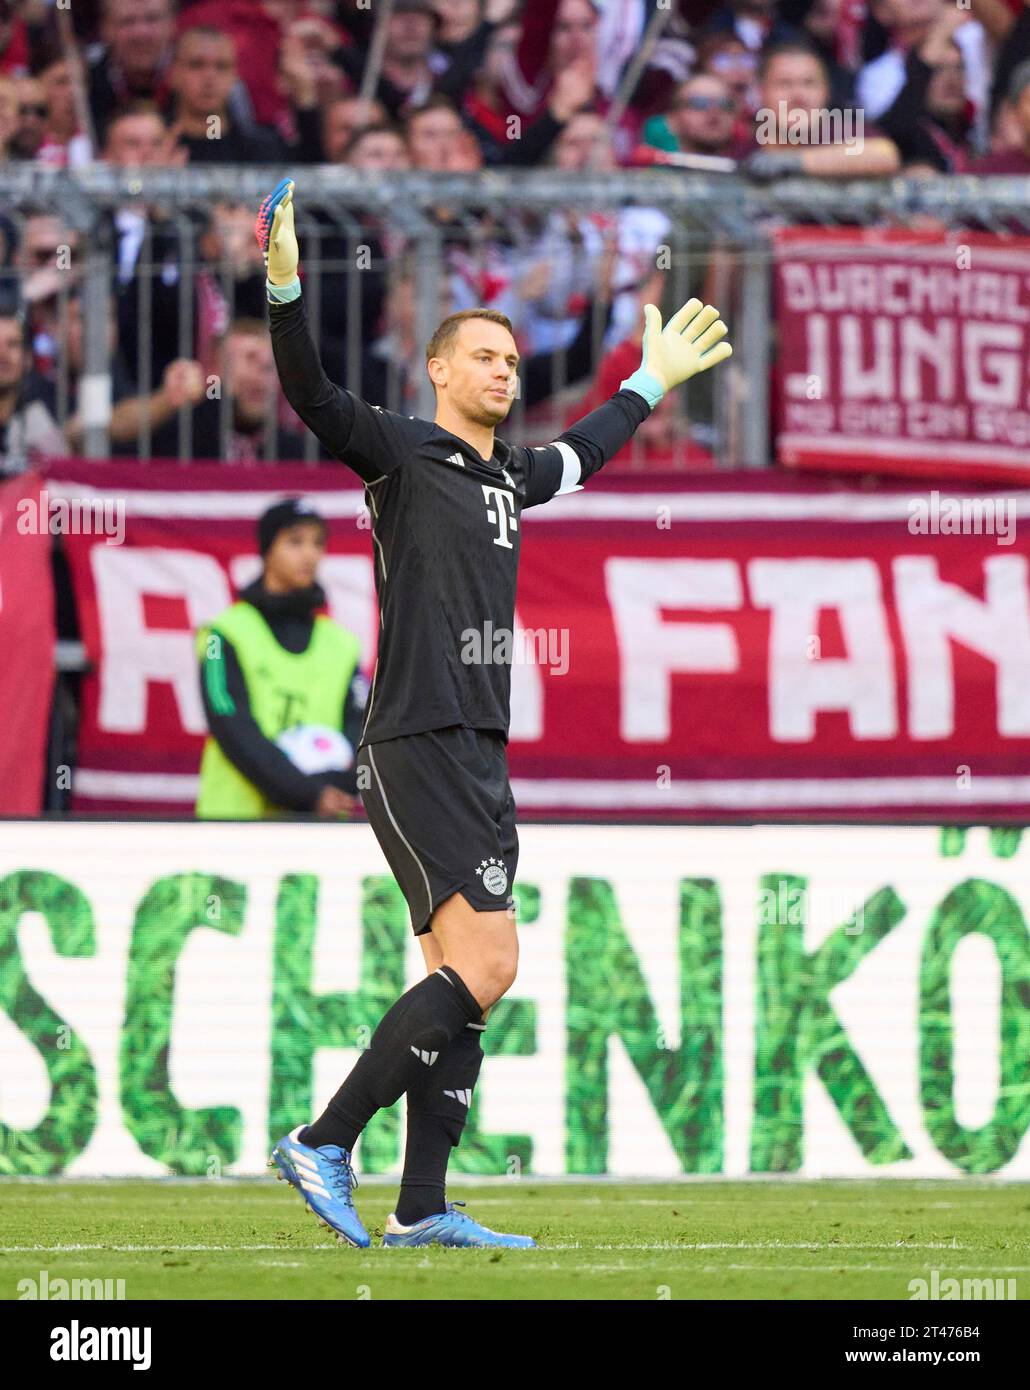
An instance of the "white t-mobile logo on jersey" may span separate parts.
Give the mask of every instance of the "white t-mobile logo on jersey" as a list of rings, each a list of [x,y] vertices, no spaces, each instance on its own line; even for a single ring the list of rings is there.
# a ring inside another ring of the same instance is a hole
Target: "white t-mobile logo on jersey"
[[[494,539],[494,544],[513,549],[510,534],[519,528],[514,512],[514,495],[508,491],[494,485],[482,485],[485,500],[487,504],[487,517],[490,522],[498,524],[499,534]],[[496,510],[490,510],[491,501]]]

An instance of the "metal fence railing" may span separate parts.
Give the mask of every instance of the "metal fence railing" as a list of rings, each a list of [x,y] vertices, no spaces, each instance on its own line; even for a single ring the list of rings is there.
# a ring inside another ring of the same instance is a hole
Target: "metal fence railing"
[[[432,390],[424,371],[423,348],[443,314],[482,302],[510,313],[522,346],[520,394],[504,432],[508,438],[536,438],[562,426],[632,333],[645,293],[669,309],[694,293],[717,304],[731,327],[735,356],[714,382],[702,376],[671,403],[665,429],[670,468],[689,467],[693,448],[720,466],[764,467],[770,459],[768,384],[773,342],[770,319],[771,229],[787,224],[975,227],[1006,236],[1030,233],[1030,178],[831,182],[795,178],[765,188],[738,178],[664,169],[575,174],[553,171],[370,175],[339,167],[306,168],[298,180],[296,204],[309,313],[329,375],[377,404],[432,416]],[[277,391],[264,321],[263,266],[251,231],[256,208],[281,171],[237,166],[127,170],[98,164],[70,173],[14,165],[0,173],[6,259],[0,270],[5,307],[19,306],[28,322],[36,366],[69,451],[91,456],[317,460],[318,442],[300,429]],[[629,471],[642,467],[644,441],[636,439],[619,465]]]

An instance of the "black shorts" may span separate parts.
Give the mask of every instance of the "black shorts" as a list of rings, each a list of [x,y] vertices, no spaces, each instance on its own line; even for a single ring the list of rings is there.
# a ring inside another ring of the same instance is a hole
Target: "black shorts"
[[[407,902],[415,935],[429,931],[432,914],[442,901],[459,891],[477,911],[513,909],[512,889],[519,853],[514,801],[509,782],[504,739],[499,734],[455,726],[362,746],[357,754],[358,784],[368,819]]]

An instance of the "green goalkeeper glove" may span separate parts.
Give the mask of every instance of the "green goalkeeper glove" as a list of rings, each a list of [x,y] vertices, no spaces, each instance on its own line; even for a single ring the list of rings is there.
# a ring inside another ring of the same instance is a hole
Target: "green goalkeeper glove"
[[[292,198],[294,187],[292,180],[284,179],[263,202],[258,214],[255,230],[259,246],[265,254],[267,281],[270,289],[298,285],[299,249],[295,231]]]
[[[631,389],[644,397],[653,409],[669,390],[728,358],[732,352],[731,344],[722,341],[728,331],[714,306],[705,306],[696,298],[690,300],[675,313],[663,329],[659,308],[652,303],[644,306],[645,325],[641,366],[620,385],[620,389]]]

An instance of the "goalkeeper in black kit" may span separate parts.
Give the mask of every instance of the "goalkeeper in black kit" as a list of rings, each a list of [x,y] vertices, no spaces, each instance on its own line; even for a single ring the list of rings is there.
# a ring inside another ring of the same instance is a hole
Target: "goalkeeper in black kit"
[[[371,519],[379,623],[378,656],[356,763],[368,819],[406,900],[426,962],[426,976],[394,1002],[323,1114],[276,1143],[270,1162],[341,1241],[365,1248],[371,1241],[354,1205],[352,1155],[357,1138],[376,1111],[406,1096],[407,1134],[399,1201],[385,1228],[384,1245],[533,1247],[532,1238],[491,1232],[445,1197],[450,1150],[459,1143],[483,1058],[482,1037],[490,1010],[516,979],[518,947],[512,887],[518,862],[518,840],[506,758],[511,667],[503,662],[468,663],[469,633],[513,631],[522,511],[579,488],[624,446],[666,392],[731,355],[718,310],[691,299],[663,327],[658,307],[646,305],[642,363],[610,399],[543,447],[512,446],[495,437],[514,400],[519,357],[508,318],[494,310],[472,309],[445,317],[426,348],[427,370],[437,395],[434,420],[407,417],[372,406],[327,379],[309,332],[300,281],[291,182],[285,179],[261,205],[256,234],[266,252],[271,334],[279,377],[289,403],[327,451],[361,478]]]

